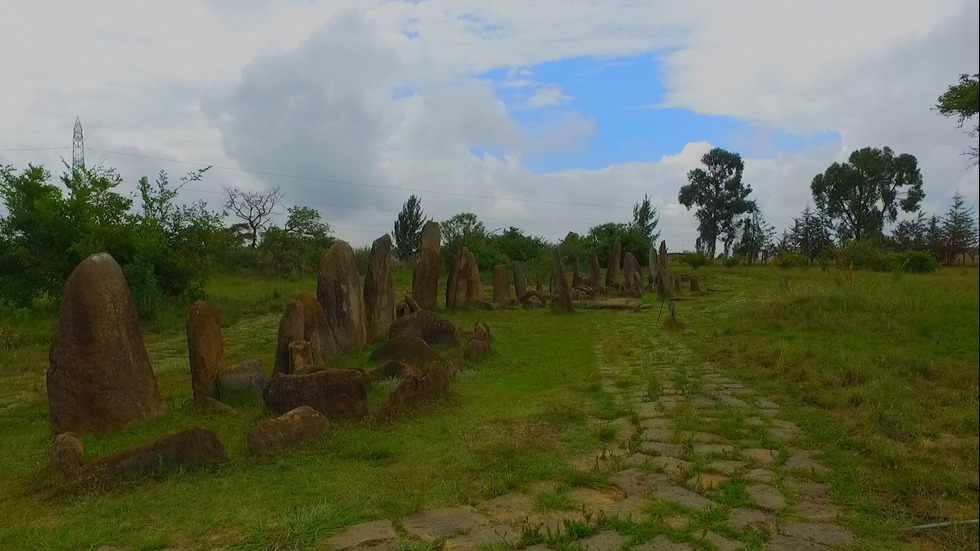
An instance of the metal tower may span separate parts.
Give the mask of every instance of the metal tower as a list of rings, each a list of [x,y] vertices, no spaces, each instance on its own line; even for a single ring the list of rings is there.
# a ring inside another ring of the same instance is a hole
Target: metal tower
[[[84,167],[84,146],[82,126],[78,117],[77,116],[74,124],[73,135],[72,158],[72,168],[75,169]]]

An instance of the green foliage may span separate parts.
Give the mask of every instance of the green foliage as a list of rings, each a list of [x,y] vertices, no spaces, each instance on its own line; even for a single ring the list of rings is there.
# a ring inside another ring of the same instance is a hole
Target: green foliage
[[[734,268],[739,266],[743,262],[743,257],[739,254],[735,254],[728,256],[723,256],[720,258],[722,265],[726,268]]]
[[[633,215],[632,228],[639,232],[648,242],[653,243],[659,238],[660,232],[656,230],[660,217],[649,196],[645,195],[643,200],[635,204],[633,211]]]
[[[811,190],[818,209],[836,222],[838,235],[843,238],[859,240],[873,238],[880,235],[885,222],[895,222],[900,207],[905,212],[915,212],[924,197],[922,177],[915,157],[909,154],[895,155],[889,147],[881,149],[867,147],[852,152],[847,163],[834,163],[822,174],[815,176],[811,184]],[[905,194],[904,199],[898,200],[899,194]]]
[[[456,252],[465,247],[473,254],[482,271],[487,271],[497,264],[509,262],[507,257],[500,252],[491,240],[484,224],[472,213],[460,213],[445,221],[440,223],[443,243],[442,250],[443,262],[447,269]]]
[[[490,236],[491,245],[502,255],[512,261],[520,261],[525,263],[536,264],[548,256],[550,247],[546,240],[541,237],[525,235],[521,229],[513,226]]]
[[[794,218],[794,224],[789,230],[788,239],[784,245],[791,248],[806,258],[811,263],[829,246],[833,243],[831,232],[831,224],[828,218],[820,212],[814,212],[808,204],[799,218]]]
[[[623,257],[628,251],[634,255],[641,266],[647,264],[650,248],[652,243],[643,236],[637,229],[630,225],[619,223],[606,223],[591,228],[587,237],[595,248],[601,265],[605,266],[612,251],[615,242],[618,237],[621,241],[621,253]]]
[[[800,254],[793,251],[783,251],[775,260],[775,265],[783,269],[787,269],[799,267],[801,268],[807,266],[808,262],[806,258]]]
[[[959,83],[949,87],[947,91],[940,96],[936,107],[941,114],[946,117],[956,117],[958,127],[962,128],[967,120],[977,117],[980,106],[980,74],[960,74]],[[973,160],[974,165],[980,160],[980,151],[977,146],[973,146],[966,152]],[[972,129],[966,133],[976,139],[980,133],[980,124],[975,123]]]
[[[394,245],[393,252],[395,257],[404,261],[414,258],[418,255],[421,242],[421,231],[426,221],[420,200],[414,193],[404,204],[394,223],[393,237]]]
[[[853,269],[879,271],[887,271],[889,267],[888,255],[882,248],[878,242],[870,240],[859,240],[842,243],[836,248],[836,259],[839,269]]]
[[[323,222],[318,211],[309,207],[290,207],[288,211],[288,218],[283,228],[272,226],[264,232],[256,250],[257,254],[252,261],[263,275],[278,277],[293,277],[315,273],[321,257],[334,241],[329,225]]]
[[[760,211],[756,210],[749,215],[743,218],[741,223],[739,240],[735,246],[733,255],[724,255],[729,258],[739,257],[747,261],[751,266],[757,262],[763,262],[774,255],[774,245],[773,241],[774,229],[771,225],[767,223]]]
[[[977,246],[978,239],[977,228],[972,207],[967,209],[963,196],[957,191],[952,198],[953,202],[942,223],[943,251],[947,265],[952,265],[958,256],[966,253],[971,249]]]
[[[904,272],[915,273],[931,273],[938,269],[940,265],[939,261],[931,254],[925,251],[908,251],[901,253],[893,253],[891,262]]]
[[[726,254],[734,240],[737,230],[737,219],[756,210],[755,202],[747,199],[753,189],[742,181],[744,163],[739,155],[719,148],[714,148],[701,158],[705,168],[697,168],[688,173],[688,184],[680,188],[678,196],[679,202],[689,210],[693,207],[697,207],[696,217],[699,222],[698,230],[701,245],[712,258],[716,255],[716,243],[719,238],[724,240]]]
[[[705,253],[701,251],[696,251],[694,252],[685,252],[682,256],[682,261],[687,264],[693,269],[697,269],[703,266],[707,266],[713,264],[713,259]]]

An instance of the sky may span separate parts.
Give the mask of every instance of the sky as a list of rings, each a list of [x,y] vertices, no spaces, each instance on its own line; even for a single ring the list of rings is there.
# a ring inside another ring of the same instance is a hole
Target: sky
[[[938,96],[963,73],[976,73],[980,64],[980,9],[976,0],[892,1],[588,1],[460,0],[332,2],[269,0],[5,2],[0,25],[0,67],[4,68],[0,109],[0,165],[44,164],[57,176],[71,157],[71,132],[76,115],[85,127],[86,163],[116,167],[125,179],[121,191],[134,194],[137,179],[165,170],[173,177],[207,164],[216,167],[182,192],[181,201],[203,200],[220,211],[223,185],[255,190],[280,185],[288,205],[317,207],[338,237],[361,246],[389,231],[407,196],[417,194],[427,215],[439,222],[461,212],[475,212],[490,230],[513,226],[554,241],[601,223],[630,221],[632,205],[648,194],[661,214],[660,230],[671,251],[694,248],[695,218],[676,199],[688,173],[713,146],[739,152],[745,161],[744,179],[766,218],[781,231],[812,200],[808,186],[813,177],[862,146],[885,147],[917,156],[925,184],[924,211],[943,212],[957,189],[975,206],[978,200],[978,172],[961,153],[975,142],[933,109]]]

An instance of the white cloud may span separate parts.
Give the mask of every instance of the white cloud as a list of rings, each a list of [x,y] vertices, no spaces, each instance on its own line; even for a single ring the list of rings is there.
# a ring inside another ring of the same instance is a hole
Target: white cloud
[[[526,106],[535,108],[564,105],[570,103],[574,98],[564,93],[559,85],[555,84],[548,84],[537,89],[531,97],[527,99]]]

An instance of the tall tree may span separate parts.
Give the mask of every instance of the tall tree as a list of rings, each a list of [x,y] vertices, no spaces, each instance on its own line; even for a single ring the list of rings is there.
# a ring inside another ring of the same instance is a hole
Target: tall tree
[[[926,238],[928,220],[924,212],[919,211],[914,219],[900,222],[893,231],[892,236],[892,240],[896,249],[900,251],[915,250],[924,250],[928,248],[928,244]]]
[[[808,204],[799,218],[794,218],[794,224],[790,231],[790,236],[794,249],[812,263],[826,248],[832,244],[831,226],[826,217],[819,212],[814,212]]]
[[[660,232],[656,230],[659,223],[659,215],[650,198],[645,193],[643,200],[634,205],[632,227],[651,243],[655,242],[660,237]]]
[[[980,111],[980,74],[961,74],[959,83],[949,86],[948,90],[939,97],[936,109],[945,117],[957,117],[957,127],[962,128],[967,121],[976,117]],[[972,158],[972,164],[976,165],[980,160],[980,148],[974,144],[965,154]],[[970,137],[977,138],[980,134],[980,121],[977,121],[967,133]]]
[[[893,222],[897,219],[899,207],[906,212],[915,212],[924,196],[922,177],[915,157],[909,154],[895,155],[888,146],[881,149],[868,147],[852,152],[847,163],[833,163],[825,172],[814,177],[810,187],[818,209],[837,222],[837,232],[842,238],[859,240],[875,237],[881,234],[885,222]],[[905,197],[899,200],[899,195],[904,193]]]
[[[680,188],[678,196],[680,202],[689,210],[696,205],[697,209],[696,216],[699,222],[698,230],[702,245],[708,254],[715,256],[717,239],[736,232],[736,219],[755,210],[755,203],[747,198],[753,189],[742,181],[744,165],[740,155],[716,147],[704,155],[701,160],[706,168],[696,168],[688,173],[688,184]]]
[[[750,265],[767,260],[773,247],[774,227],[768,224],[760,212],[757,210],[749,216],[743,218],[740,224],[741,228],[739,240],[734,249],[735,253],[743,256]]]
[[[328,238],[331,232],[329,224],[322,222],[320,213],[316,209],[305,206],[294,206],[287,209],[288,216],[284,229],[287,232],[303,240],[313,242],[318,241],[322,241]]]
[[[488,238],[488,233],[484,224],[472,213],[460,213],[445,221],[440,223],[440,228],[444,245],[443,249],[450,257],[464,245],[472,250],[476,246],[481,244]]]
[[[426,221],[419,198],[413,193],[404,204],[395,221],[393,234],[394,242],[394,253],[396,257],[404,261],[410,260],[418,255],[421,244],[421,230]]]
[[[260,231],[269,223],[271,216],[276,213],[277,208],[281,206],[284,194],[278,186],[264,190],[245,191],[239,188],[225,186],[224,190],[226,202],[225,207],[231,211],[233,215],[242,220],[246,224],[251,247],[256,247]]]
[[[943,220],[941,229],[944,245],[945,260],[948,265],[952,265],[960,255],[964,255],[977,246],[978,239],[977,228],[972,207],[967,208],[963,197],[957,190],[953,197],[951,206]]]

